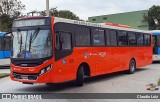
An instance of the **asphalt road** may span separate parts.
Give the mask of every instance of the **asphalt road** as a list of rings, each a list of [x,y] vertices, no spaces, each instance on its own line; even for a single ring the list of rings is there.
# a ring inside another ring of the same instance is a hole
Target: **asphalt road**
[[[8,77],[1,79],[0,80],[0,93],[25,93],[29,92],[34,93],[75,93],[160,93],[160,90],[154,92],[146,90],[147,86],[146,85],[150,83],[154,83],[156,84],[160,78],[160,63],[155,63],[151,65],[150,65],[136,71],[136,73],[134,74],[128,75],[130,74],[125,74],[122,72],[111,74],[90,78],[86,78],[85,81],[84,86],[82,87],[76,87],[74,84],[74,82],[72,82],[57,84],[50,86],[43,84],[26,85],[18,82],[11,81],[9,77]],[[128,100],[131,102],[134,100]],[[68,100],[64,100],[62,101],[66,101]],[[121,100],[117,100],[118,102]],[[145,102],[147,101],[149,100],[145,100]]]

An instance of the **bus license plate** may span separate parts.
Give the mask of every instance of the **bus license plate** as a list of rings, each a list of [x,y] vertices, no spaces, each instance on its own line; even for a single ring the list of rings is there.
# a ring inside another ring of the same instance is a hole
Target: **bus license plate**
[[[21,79],[27,80],[28,78],[28,76],[21,76]]]

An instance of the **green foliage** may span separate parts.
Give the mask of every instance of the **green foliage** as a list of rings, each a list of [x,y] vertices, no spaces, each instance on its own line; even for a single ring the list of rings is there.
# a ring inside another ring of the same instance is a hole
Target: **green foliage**
[[[25,5],[22,4],[20,0],[1,0],[0,3],[0,15],[4,15],[4,14],[8,15],[13,16],[25,8]]]
[[[64,18],[76,20],[79,20],[79,17],[75,14],[72,12],[68,10],[57,10],[57,8],[51,8],[50,11],[50,16],[52,16]],[[42,16],[46,16],[46,12],[45,14],[46,11],[40,11],[40,15]]]
[[[148,21],[150,31],[151,30],[156,30],[160,29],[160,11],[160,6],[156,6],[154,5],[149,9],[148,14],[149,15],[144,15],[144,19],[147,21]],[[158,19],[157,20],[159,23],[159,24],[155,24],[155,23],[154,19]]]
[[[20,0],[0,0],[0,31],[6,32],[11,30],[13,20],[19,17],[20,15],[21,17],[21,9],[22,11],[25,7],[26,6],[22,4]]]
[[[4,14],[0,16],[0,31],[6,32],[11,31],[12,24],[13,20],[13,18],[6,14]]]

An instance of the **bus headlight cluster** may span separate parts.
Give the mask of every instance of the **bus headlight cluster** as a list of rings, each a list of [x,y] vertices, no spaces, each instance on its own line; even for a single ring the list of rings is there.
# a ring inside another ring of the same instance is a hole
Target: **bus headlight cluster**
[[[41,75],[47,72],[52,69],[52,65],[49,66],[45,68],[40,71],[40,75]]]

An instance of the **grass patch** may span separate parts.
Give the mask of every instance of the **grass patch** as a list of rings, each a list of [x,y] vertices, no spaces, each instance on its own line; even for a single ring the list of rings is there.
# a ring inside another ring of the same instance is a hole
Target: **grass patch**
[[[9,74],[4,73],[0,74],[0,79],[6,77],[10,75],[10,74]]]

